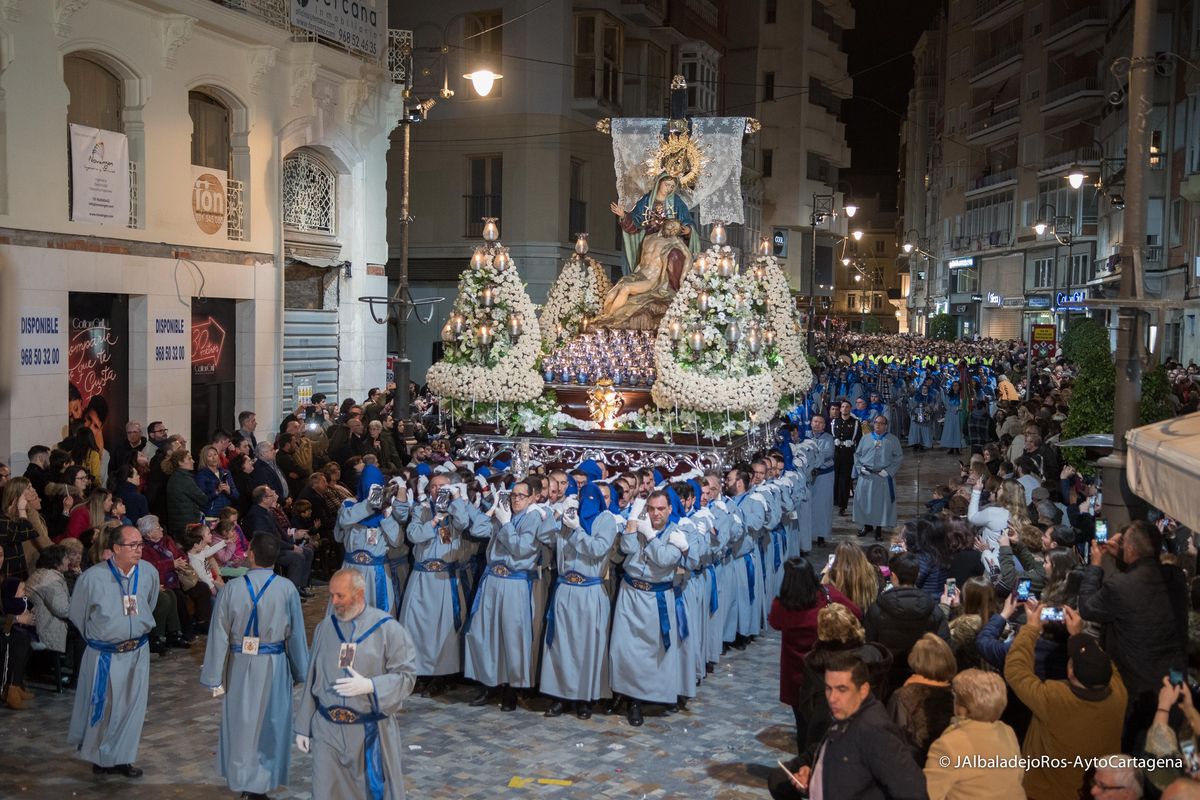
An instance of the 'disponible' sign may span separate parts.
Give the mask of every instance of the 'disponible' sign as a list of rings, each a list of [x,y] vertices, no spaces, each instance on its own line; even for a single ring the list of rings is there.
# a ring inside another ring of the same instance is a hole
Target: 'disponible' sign
[[[17,345],[18,349],[17,372],[22,375],[47,374],[66,371],[65,347],[66,331],[63,315],[59,310],[37,309],[25,309],[17,316],[18,324]]]
[[[153,350],[152,359],[155,364],[167,365],[172,364],[184,365],[188,359],[188,342],[190,334],[190,325],[186,324],[183,316],[157,315],[152,319],[151,338]]]

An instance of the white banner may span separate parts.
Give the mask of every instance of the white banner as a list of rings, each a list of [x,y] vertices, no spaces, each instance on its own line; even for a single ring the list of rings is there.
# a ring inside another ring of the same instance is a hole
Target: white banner
[[[192,177],[191,205],[194,219],[198,227],[203,233],[222,239],[226,239],[228,218],[227,207],[227,173],[223,170],[191,165]]]
[[[71,220],[128,227],[130,214],[130,181],[128,139],[125,134],[70,123],[71,179]]]
[[[66,327],[63,313],[56,309],[25,309],[17,316],[18,322],[17,345],[18,349],[17,372],[21,375],[48,374],[66,372],[66,362],[64,349],[66,340]]]
[[[155,314],[152,320],[151,337],[153,363],[162,365],[173,364],[183,365],[189,358],[188,348],[190,335],[190,328],[182,315],[165,315]]]
[[[307,30],[376,59],[380,58],[386,48],[388,30],[385,0],[290,0],[290,18],[292,25]]]

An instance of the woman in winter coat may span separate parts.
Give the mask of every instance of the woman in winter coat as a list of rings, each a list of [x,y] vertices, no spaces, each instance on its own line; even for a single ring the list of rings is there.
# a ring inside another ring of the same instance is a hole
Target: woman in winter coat
[[[779,596],[774,599],[768,617],[768,622],[771,627],[782,632],[780,671],[780,701],[792,707],[795,716],[798,734],[807,727],[807,720],[802,716],[799,704],[800,690],[804,675],[804,659],[818,640],[818,617],[821,610],[832,603],[840,604],[850,610],[856,618],[861,618],[862,610],[835,587],[821,584],[811,563],[805,557],[791,557],[784,565],[784,573]]]
[[[906,734],[906,738],[913,746],[917,763],[923,767],[930,746],[942,733],[949,724],[954,711],[954,705],[950,682],[957,670],[954,654],[944,640],[936,634],[926,633],[914,645],[908,656],[908,664],[913,673],[902,686],[894,691],[888,701],[888,710],[893,720]]]
[[[166,488],[167,512],[167,532],[178,542],[188,524],[198,522],[204,517],[204,510],[210,500],[197,484],[194,475],[194,461],[190,452],[185,449],[180,449],[173,452],[163,463],[163,472],[168,476]]]
[[[223,508],[236,504],[239,496],[238,490],[229,471],[220,465],[220,454],[214,446],[208,445],[200,450],[199,462],[203,467],[195,472],[195,483],[207,498],[207,504],[204,508],[204,516],[217,517]]]

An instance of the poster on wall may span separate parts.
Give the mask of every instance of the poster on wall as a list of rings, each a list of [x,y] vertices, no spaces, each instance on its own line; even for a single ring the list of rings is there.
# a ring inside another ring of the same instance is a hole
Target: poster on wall
[[[198,228],[202,233],[221,239],[228,239],[227,226],[228,222],[227,205],[227,171],[200,166],[192,165],[192,186],[191,199],[193,218]]]
[[[292,25],[311,32],[373,58],[379,58],[384,51],[388,29],[385,0],[340,0],[336,3],[325,0],[290,0],[290,18]]]
[[[128,140],[125,134],[70,123],[71,187],[70,215],[72,220],[123,227],[129,226],[130,210],[130,176]]]
[[[122,295],[83,293],[70,293],[68,302],[69,330],[67,353],[68,379],[67,422],[62,431],[64,439],[75,436],[81,427],[89,429],[99,449],[111,448],[123,435],[128,412],[128,298]]]
[[[52,374],[60,371],[64,362],[64,348],[66,328],[61,310],[53,309],[25,308],[18,314],[17,357],[17,375]]]
[[[193,384],[202,383],[223,383],[235,380],[235,302],[231,300],[193,298],[191,325],[191,356]]]

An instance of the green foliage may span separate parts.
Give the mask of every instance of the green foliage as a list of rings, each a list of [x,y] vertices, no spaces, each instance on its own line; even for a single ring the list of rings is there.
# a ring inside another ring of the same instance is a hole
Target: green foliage
[[[957,338],[957,327],[954,318],[947,314],[938,314],[929,318],[927,330],[927,338],[943,341],[955,341]]]
[[[1144,425],[1170,418],[1174,415],[1173,407],[1170,402],[1170,386],[1166,368],[1161,364],[1143,374],[1141,384],[1141,396],[1139,404],[1139,412],[1140,424]]]
[[[873,316],[864,317],[862,329],[864,333],[877,333],[881,330],[881,326],[879,320]]]
[[[1063,355],[1072,363],[1083,365],[1097,358],[1111,358],[1108,330],[1097,320],[1089,317],[1077,317],[1071,320],[1063,337],[1062,344]]]
[[[1106,352],[1079,363],[1079,371],[1072,389],[1068,415],[1063,425],[1061,438],[1065,440],[1088,434],[1112,432],[1113,426],[1113,397],[1115,382],[1115,368],[1111,356]],[[1083,448],[1062,448],[1063,459],[1084,474],[1092,474],[1094,470],[1087,462]]]

